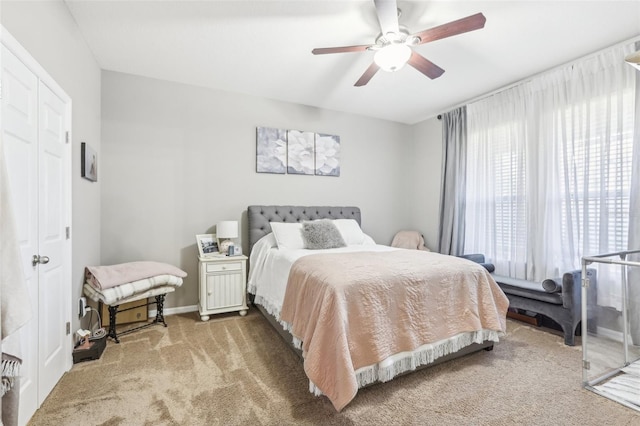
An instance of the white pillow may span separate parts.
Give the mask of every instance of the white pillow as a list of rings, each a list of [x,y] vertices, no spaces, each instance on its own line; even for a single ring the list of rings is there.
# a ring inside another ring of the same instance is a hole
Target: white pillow
[[[271,228],[276,240],[279,249],[304,249],[304,241],[302,235],[302,224],[300,223],[270,222]]]
[[[359,225],[355,219],[336,219],[332,221],[336,226],[340,232],[344,240],[347,245],[360,245],[364,244],[366,240],[365,235],[361,229]]]

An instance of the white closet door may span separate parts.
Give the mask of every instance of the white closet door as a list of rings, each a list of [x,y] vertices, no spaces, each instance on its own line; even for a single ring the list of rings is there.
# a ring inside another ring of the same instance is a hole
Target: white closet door
[[[20,330],[23,362],[21,367],[19,424],[26,424],[71,364],[72,339],[67,333],[67,322],[70,317],[71,259],[71,241],[65,233],[70,220],[70,146],[66,142],[66,131],[68,124],[69,105],[42,81],[41,70],[36,73],[3,44],[2,49],[2,128],[9,181],[23,263],[32,309],[32,319]],[[40,263],[33,263],[34,256],[40,257]]]
[[[38,78],[15,56],[3,46],[2,51],[2,75],[3,97],[2,101],[3,127],[2,127],[8,175],[20,246],[33,315],[31,321],[20,330],[22,346],[22,360],[20,386],[20,418],[25,418],[26,413],[30,413],[27,418],[38,408],[38,323],[37,319],[38,305],[38,277],[37,268],[31,265],[31,258],[38,250]]]
[[[64,207],[67,203],[65,179],[66,170],[65,121],[66,104],[40,81],[39,92],[39,179],[38,202],[39,210],[38,255],[47,257],[49,261],[38,266],[39,310],[39,402],[43,401],[64,373],[67,353],[66,319],[68,315],[67,288],[68,283],[65,269],[66,241]]]

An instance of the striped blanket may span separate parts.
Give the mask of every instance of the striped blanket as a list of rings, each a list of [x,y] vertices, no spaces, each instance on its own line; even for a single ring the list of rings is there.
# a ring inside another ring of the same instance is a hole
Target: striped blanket
[[[183,282],[182,277],[164,274],[126,283],[113,287],[105,289],[100,289],[95,287],[88,282],[84,283],[84,294],[88,297],[97,302],[101,301],[108,305],[112,305],[131,296],[149,292],[158,287],[164,287],[168,286],[177,288],[181,286]]]
[[[163,275],[171,275],[183,278],[187,276],[186,272],[170,264],[160,262],[148,261],[137,261],[113,265],[95,266],[87,266],[85,269],[85,281],[98,289],[104,290],[124,284],[136,281]]]

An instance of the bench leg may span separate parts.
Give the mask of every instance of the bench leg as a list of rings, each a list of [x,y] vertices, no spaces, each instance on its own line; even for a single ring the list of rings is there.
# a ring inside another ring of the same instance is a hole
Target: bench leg
[[[118,310],[119,305],[115,305],[111,306],[111,304],[108,308],[109,312],[109,328],[107,336],[113,338],[116,343],[120,343],[120,342],[117,336],[116,329],[116,317]]]
[[[575,326],[564,324],[563,323],[562,327],[564,335],[564,339],[565,345],[570,346],[574,346],[575,344]]]
[[[161,323],[166,327],[168,326],[167,325],[164,318],[163,311],[163,306],[164,302],[165,294],[163,294],[155,296],[157,309],[156,310],[156,317],[154,321],[154,323]]]
[[[111,306],[108,306],[109,316],[109,323],[107,337],[110,337],[114,339],[116,343],[119,343],[119,339],[117,338],[116,329],[116,316],[118,309],[119,305],[115,305],[113,312]],[[98,306],[97,310],[99,315],[101,315],[103,311],[104,302],[98,300]],[[100,324],[101,328],[103,326],[103,322],[101,320]],[[104,321],[104,317],[102,320]]]

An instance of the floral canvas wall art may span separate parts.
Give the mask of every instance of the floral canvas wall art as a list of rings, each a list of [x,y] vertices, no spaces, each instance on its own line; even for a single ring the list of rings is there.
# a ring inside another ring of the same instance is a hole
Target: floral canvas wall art
[[[320,134],[315,134],[315,175],[332,176],[340,176],[340,137],[336,135]]]
[[[257,146],[256,171],[260,173],[268,173],[283,174],[286,172],[287,140],[287,130],[283,129],[270,128],[266,127],[257,127]]]
[[[290,174],[296,174],[313,175],[315,170],[314,163],[314,146],[315,134],[311,132],[307,132],[294,130],[289,130],[287,134],[287,153],[287,172]]]
[[[261,173],[311,175],[340,177],[340,159],[341,141],[339,136],[305,131],[280,129],[267,127],[256,127],[256,172]]]

